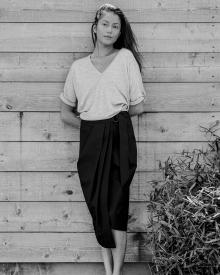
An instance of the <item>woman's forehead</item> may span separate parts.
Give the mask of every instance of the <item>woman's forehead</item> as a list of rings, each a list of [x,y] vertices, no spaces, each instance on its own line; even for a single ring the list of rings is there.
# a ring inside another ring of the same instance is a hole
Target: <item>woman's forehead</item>
[[[100,19],[100,20],[104,21],[105,20],[109,22],[116,23],[120,23],[120,19],[118,15],[113,13],[114,12],[108,11],[103,11],[102,15]]]

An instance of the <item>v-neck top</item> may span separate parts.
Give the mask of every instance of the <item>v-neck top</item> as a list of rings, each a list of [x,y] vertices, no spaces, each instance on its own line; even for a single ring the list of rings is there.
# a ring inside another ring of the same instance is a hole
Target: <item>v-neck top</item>
[[[98,120],[110,118],[112,117],[121,111],[129,111],[129,105],[135,105],[146,99],[146,92],[143,85],[142,78],[138,64],[132,52],[126,48],[121,48],[114,57],[112,61],[102,73],[95,67],[90,58],[90,55],[76,60],[72,63],[66,78],[63,90],[59,97],[64,103],[73,107],[77,107],[77,112],[79,113],[79,117],[84,120]]]

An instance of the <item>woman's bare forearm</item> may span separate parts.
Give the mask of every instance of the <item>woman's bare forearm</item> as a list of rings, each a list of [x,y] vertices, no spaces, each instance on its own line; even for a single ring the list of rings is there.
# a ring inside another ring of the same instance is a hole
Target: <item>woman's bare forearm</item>
[[[129,111],[129,115],[131,116],[140,115],[145,112],[144,111],[142,108],[135,108],[130,106]]]
[[[65,114],[63,114],[61,118],[63,122],[69,125],[74,127],[75,128],[79,129],[80,128],[81,120],[77,115],[76,113],[72,112],[65,112]]]
[[[129,110],[129,112],[130,116],[141,115],[142,113],[142,112],[134,110]]]
[[[130,116],[140,115],[145,112],[144,102],[143,101],[138,104],[134,105],[130,105],[129,108],[129,112]]]

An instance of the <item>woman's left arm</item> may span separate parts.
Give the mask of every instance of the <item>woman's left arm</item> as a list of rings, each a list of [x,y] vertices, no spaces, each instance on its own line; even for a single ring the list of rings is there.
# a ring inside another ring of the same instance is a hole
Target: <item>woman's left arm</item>
[[[135,105],[130,105],[129,108],[129,112],[130,116],[139,115],[145,112],[144,101],[141,101],[141,102]]]

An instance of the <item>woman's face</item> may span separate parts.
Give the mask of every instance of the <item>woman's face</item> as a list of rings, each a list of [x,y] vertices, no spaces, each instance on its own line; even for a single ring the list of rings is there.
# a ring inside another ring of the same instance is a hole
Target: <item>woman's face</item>
[[[121,24],[120,19],[118,15],[111,12],[103,11],[103,14],[99,20],[97,26],[98,27],[94,26],[94,31],[96,31],[97,36],[97,40],[102,43],[106,45],[110,45],[115,43],[120,35]]]

